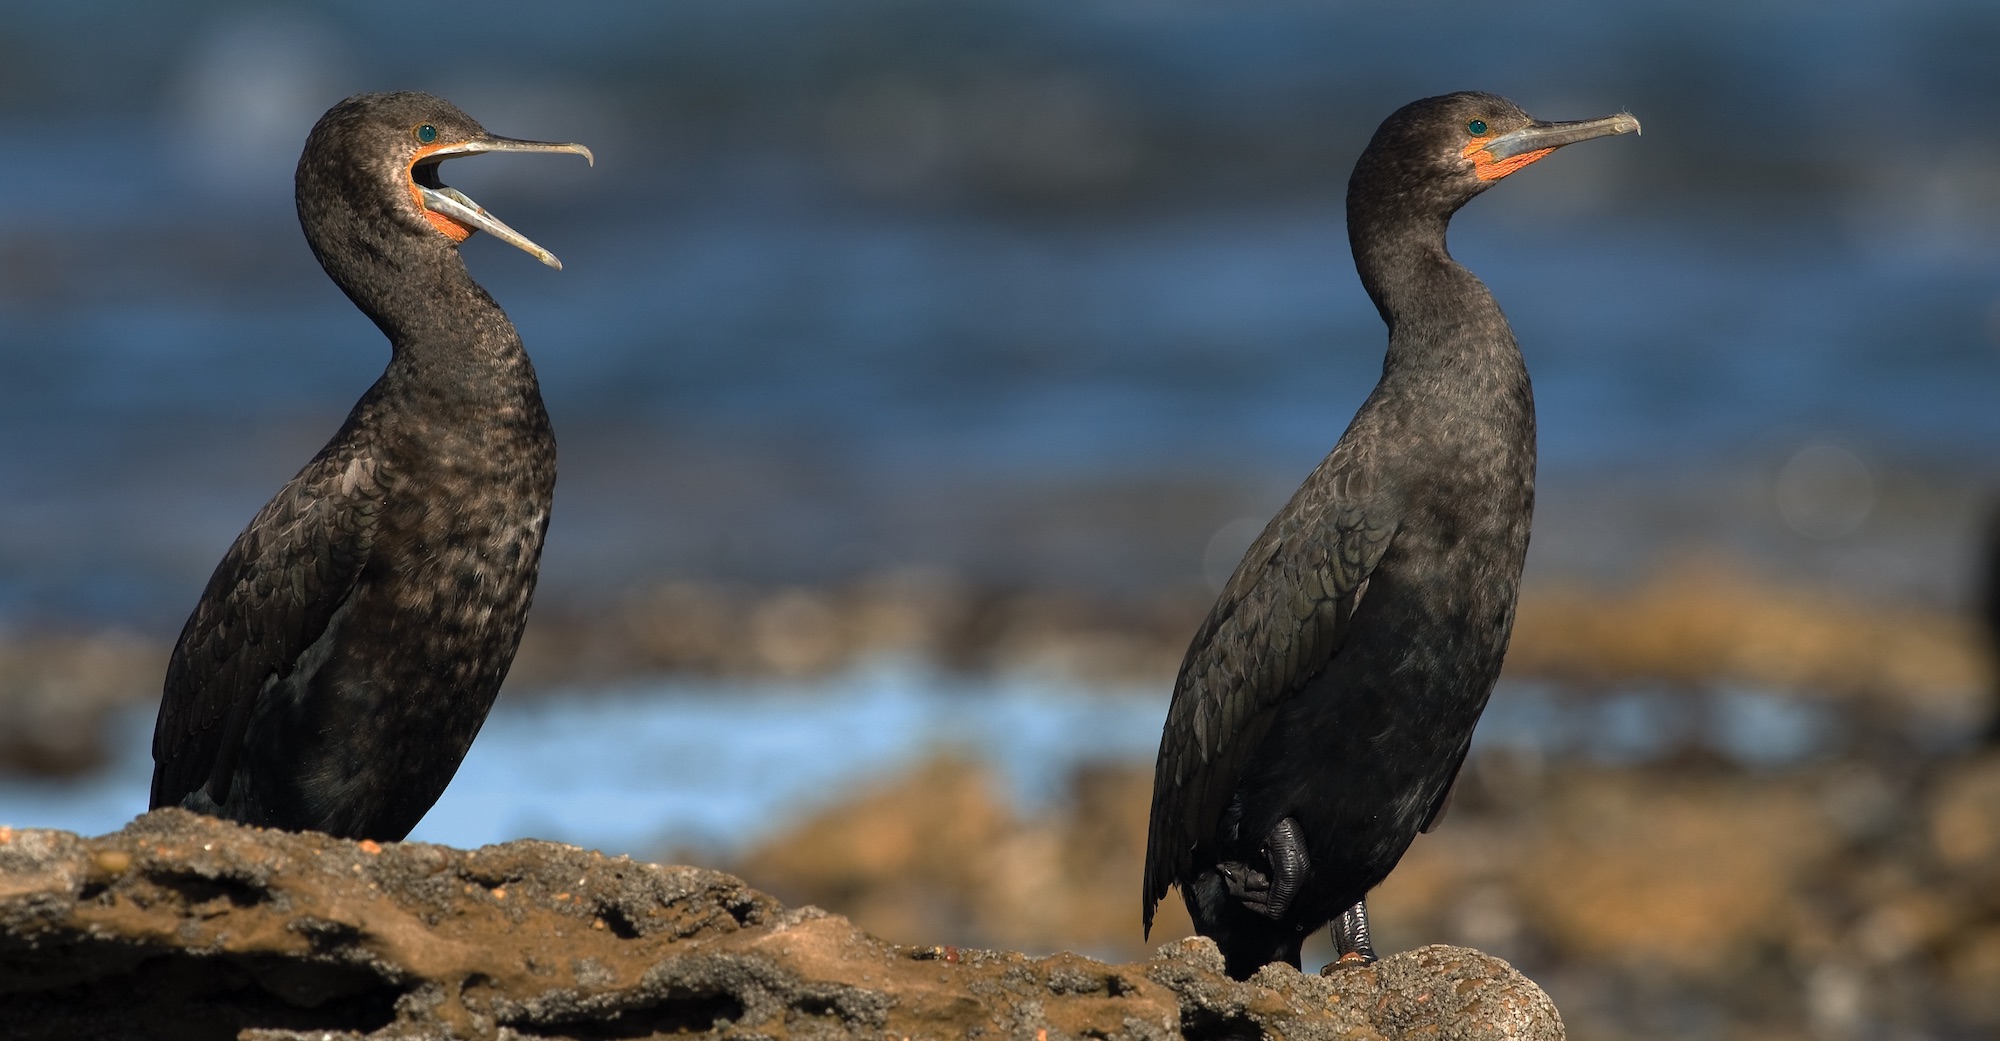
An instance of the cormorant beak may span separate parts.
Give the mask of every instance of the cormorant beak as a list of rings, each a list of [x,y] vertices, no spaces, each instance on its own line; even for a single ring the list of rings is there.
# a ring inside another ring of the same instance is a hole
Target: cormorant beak
[[[528,253],[547,265],[560,270],[562,265],[557,257],[496,218],[462,192],[442,184],[437,175],[437,167],[446,158],[492,152],[521,152],[566,153],[581,155],[594,167],[594,155],[582,144],[527,141],[486,135],[469,141],[434,146],[420,151],[410,166],[412,185],[420,206],[440,231],[460,242],[475,230],[482,230]]]
[[[1640,122],[1627,112],[1590,120],[1555,122],[1538,121],[1516,130],[1490,138],[1474,139],[1461,153],[1474,162],[1476,175],[1482,180],[1491,181],[1504,177],[1552,153],[1556,148],[1593,138],[1640,132]]]

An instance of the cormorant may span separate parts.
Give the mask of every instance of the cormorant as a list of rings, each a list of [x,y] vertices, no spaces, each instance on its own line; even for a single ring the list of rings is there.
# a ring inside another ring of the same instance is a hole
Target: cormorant
[[[390,340],[392,359],[328,444],[258,512],[218,565],[172,652],[153,742],[152,807],[174,805],[255,825],[380,840],[401,840],[443,792],[485,719],[518,646],[535,583],[555,479],[555,444],[531,362],[510,319],[469,274],[456,247],[481,229],[559,268],[558,259],[438,180],[443,159],[489,152],[563,152],[595,160],[585,146],[498,138],[442,98],[407,92],[357,95],[335,105],[314,125],[296,170],[295,205],[309,245],[327,274]]]
[[[1198,932],[1218,942],[1232,975],[1244,979],[1270,961],[1298,963],[1305,936],[1338,917],[1334,939],[1344,960],[1372,961],[1363,899],[1442,812],[1499,669],[1512,625],[1532,512],[1535,428],[1530,382],[1514,336],[1488,289],[1446,252],[1446,224],[1461,206],[1492,184],[1569,143],[1640,130],[1630,114],[1569,123],[1539,122],[1503,97],[1460,92],[1412,102],[1384,120],[1356,164],[1347,193],[1348,234],[1361,281],[1390,331],[1382,377],[1335,447],[1252,544],[1191,643],[1177,680],[1156,765],[1143,893],[1145,927],[1170,886],[1178,885]]]

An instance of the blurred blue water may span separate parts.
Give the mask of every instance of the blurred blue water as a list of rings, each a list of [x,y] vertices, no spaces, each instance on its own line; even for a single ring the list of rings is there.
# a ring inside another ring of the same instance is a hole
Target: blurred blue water
[[[1158,685],[1101,686],[1027,672],[973,679],[906,662],[881,661],[821,680],[798,682],[665,679],[614,690],[499,703],[446,793],[411,836],[465,848],[530,836],[644,856],[675,849],[737,852],[870,781],[902,773],[927,756],[950,752],[992,769],[1016,807],[1031,812],[1060,800],[1079,766],[1149,763],[1157,748],[1168,692]],[[1506,682],[1497,691],[1474,741],[1479,756],[1501,749],[1537,761],[1643,763],[1689,749],[1706,749],[1750,768],[1785,767],[1834,754],[1844,733],[1835,707],[1745,688],[1723,691],[1708,701],[1681,690],[1639,687],[1584,701],[1536,684]],[[62,828],[90,835],[114,830],[144,808],[150,777],[150,707],[119,718],[111,767],[78,782],[0,779],[0,824]]]
[[[670,679],[614,690],[499,704],[450,787],[411,837],[468,848],[530,835],[642,856],[681,846],[736,851],[852,789],[854,783],[895,774],[929,755],[952,751],[993,768],[1017,804],[1030,810],[1060,797],[1078,765],[1142,760],[1156,750],[1165,697],[1154,686],[1090,687],[1022,673],[993,679],[956,678],[908,663],[883,662],[817,682]],[[151,708],[118,717],[110,767],[85,779],[61,782],[0,777],[0,825],[57,827],[92,834],[115,829],[144,809],[151,776]]]
[[[1049,678],[1018,675],[990,681],[945,677],[921,668],[886,664],[810,684],[672,682],[589,698],[544,701],[495,715],[444,797],[420,826],[415,837],[465,847],[529,833],[597,847],[641,852],[681,845],[736,850],[867,781],[900,772],[925,756],[954,751],[994,769],[1020,807],[1045,806],[1063,793],[1074,769],[1088,763],[1137,761],[1155,752],[1165,704],[1157,688],[1092,689]]]

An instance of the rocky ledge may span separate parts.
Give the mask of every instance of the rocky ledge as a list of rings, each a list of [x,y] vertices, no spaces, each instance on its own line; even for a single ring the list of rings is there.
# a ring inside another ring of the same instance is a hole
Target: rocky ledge
[[[1561,1039],[1564,1028],[1548,996],[1504,962],[1473,950],[1432,946],[1320,977],[1271,966],[1245,984],[1228,979],[1213,944],[1198,938],[1169,944],[1147,962],[1114,966],[1069,953],[1050,956],[888,944],[815,907],[786,908],[731,876],[699,868],[658,866],[532,839],[469,851],[416,843],[382,845],[248,828],[165,809],[104,837],[0,828],[0,1038],[317,1039],[401,1038],[600,1039],[695,1035],[725,1038],[1118,1038]]]

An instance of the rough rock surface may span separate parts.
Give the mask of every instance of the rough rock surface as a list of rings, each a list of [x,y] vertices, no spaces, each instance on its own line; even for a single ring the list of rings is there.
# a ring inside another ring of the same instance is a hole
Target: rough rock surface
[[[815,907],[790,909],[717,871],[647,864],[531,839],[468,852],[417,843],[380,845],[254,829],[164,809],[104,837],[0,828],[0,1038],[297,1039],[417,1038],[596,1039],[699,1035],[726,1038],[1092,1038],[1561,1039],[1564,1028],[1549,998],[1505,963],[1473,950],[1433,946],[1321,977],[1270,967],[1245,984],[1227,979],[1213,945],[1199,938],[1168,945],[1150,962],[1114,966],[1069,953],[1037,958],[1012,953],[890,945]]]

